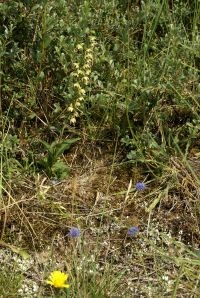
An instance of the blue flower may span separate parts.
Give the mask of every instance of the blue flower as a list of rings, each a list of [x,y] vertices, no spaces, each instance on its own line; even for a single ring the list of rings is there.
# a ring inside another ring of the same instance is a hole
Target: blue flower
[[[127,234],[128,236],[132,237],[136,236],[139,231],[138,227],[132,226],[134,227],[131,227],[128,229]]]
[[[68,235],[70,237],[74,238],[79,237],[81,233],[80,229],[76,228],[77,227],[74,227],[70,228]]]
[[[136,190],[141,191],[145,190],[146,189],[146,185],[142,182],[137,182],[135,186]]]

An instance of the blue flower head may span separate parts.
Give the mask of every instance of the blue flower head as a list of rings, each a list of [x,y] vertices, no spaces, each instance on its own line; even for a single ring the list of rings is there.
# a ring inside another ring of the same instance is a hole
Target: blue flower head
[[[69,237],[74,238],[79,237],[81,233],[80,229],[76,228],[77,227],[74,227],[70,228],[68,235]]]
[[[135,186],[136,190],[141,191],[145,190],[146,189],[146,185],[142,182],[137,182]]]
[[[132,226],[134,227],[131,227],[128,229],[127,234],[128,236],[132,237],[136,236],[139,231],[138,227]]]

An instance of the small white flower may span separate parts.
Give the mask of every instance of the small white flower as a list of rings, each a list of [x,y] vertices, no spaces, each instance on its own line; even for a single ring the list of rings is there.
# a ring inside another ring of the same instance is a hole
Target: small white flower
[[[76,122],[76,117],[75,119],[74,117],[70,119],[70,122],[71,124],[75,124]]]
[[[77,70],[79,67],[79,63],[73,63],[74,66]]]
[[[94,36],[89,36],[90,42],[92,42],[96,41],[96,37]]]
[[[92,62],[93,58],[93,55],[90,53],[88,53],[85,55],[85,59],[88,59],[90,61],[91,60]]]
[[[91,74],[91,70],[89,69],[88,68],[85,72],[86,75],[90,75]]]
[[[86,51],[86,53],[91,53],[92,51],[92,49],[88,48]]]
[[[81,95],[85,95],[85,93],[86,93],[84,89],[80,88],[82,89],[79,89],[79,94]]]
[[[83,43],[79,44],[78,43],[76,47],[78,50],[82,50],[83,48]]]
[[[78,76],[79,75],[83,75],[83,71],[79,69],[77,71]]]
[[[73,109],[72,105],[70,105],[67,110],[70,112],[73,112],[74,108]]]
[[[76,107],[80,107],[81,106],[80,102],[77,101],[75,104]]]
[[[81,89],[81,87],[79,83],[75,83],[74,86],[75,88],[80,89]]]
[[[82,79],[86,85],[89,83],[89,78],[86,76],[85,75]]]

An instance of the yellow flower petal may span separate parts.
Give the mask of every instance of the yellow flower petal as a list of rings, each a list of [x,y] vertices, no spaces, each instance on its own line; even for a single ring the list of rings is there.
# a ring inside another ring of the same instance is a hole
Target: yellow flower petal
[[[69,284],[66,284],[66,282],[68,278],[69,275],[64,273],[60,271],[54,271],[50,274],[49,278],[50,279],[46,281],[46,283],[55,287],[56,288],[69,288]]]

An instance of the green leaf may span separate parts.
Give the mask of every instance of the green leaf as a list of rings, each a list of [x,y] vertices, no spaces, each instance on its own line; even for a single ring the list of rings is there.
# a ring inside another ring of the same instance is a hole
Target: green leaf
[[[54,157],[57,158],[62,154],[63,154],[64,151],[69,149],[73,143],[77,142],[80,138],[73,138],[75,139],[70,139],[66,140],[61,143],[59,143],[55,144],[54,149]]]
[[[68,174],[69,170],[66,164],[59,160],[60,155],[62,155],[65,151],[69,149],[73,143],[77,142],[81,138],[76,138],[72,139],[68,139],[59,143],[57,142],[53,142],[50,144],[44,141],[41,141],[47,151],[47,155],[41,160],[40,159],[39,163],[45,170],[47,175],[51,177],[51,176],[55,176],[56,178],[61,179],[65,178]]]
[[[67,177],[69,174],[69,169],[67,165],[61,160],[58,160],[53,166],[51,170],[52,170],[52,174],[55,178],[59,179],[63,179]]]
[[[51,147],[51,145],[44,141],[40,141],[44,146],[47,151],[49,151]]]

